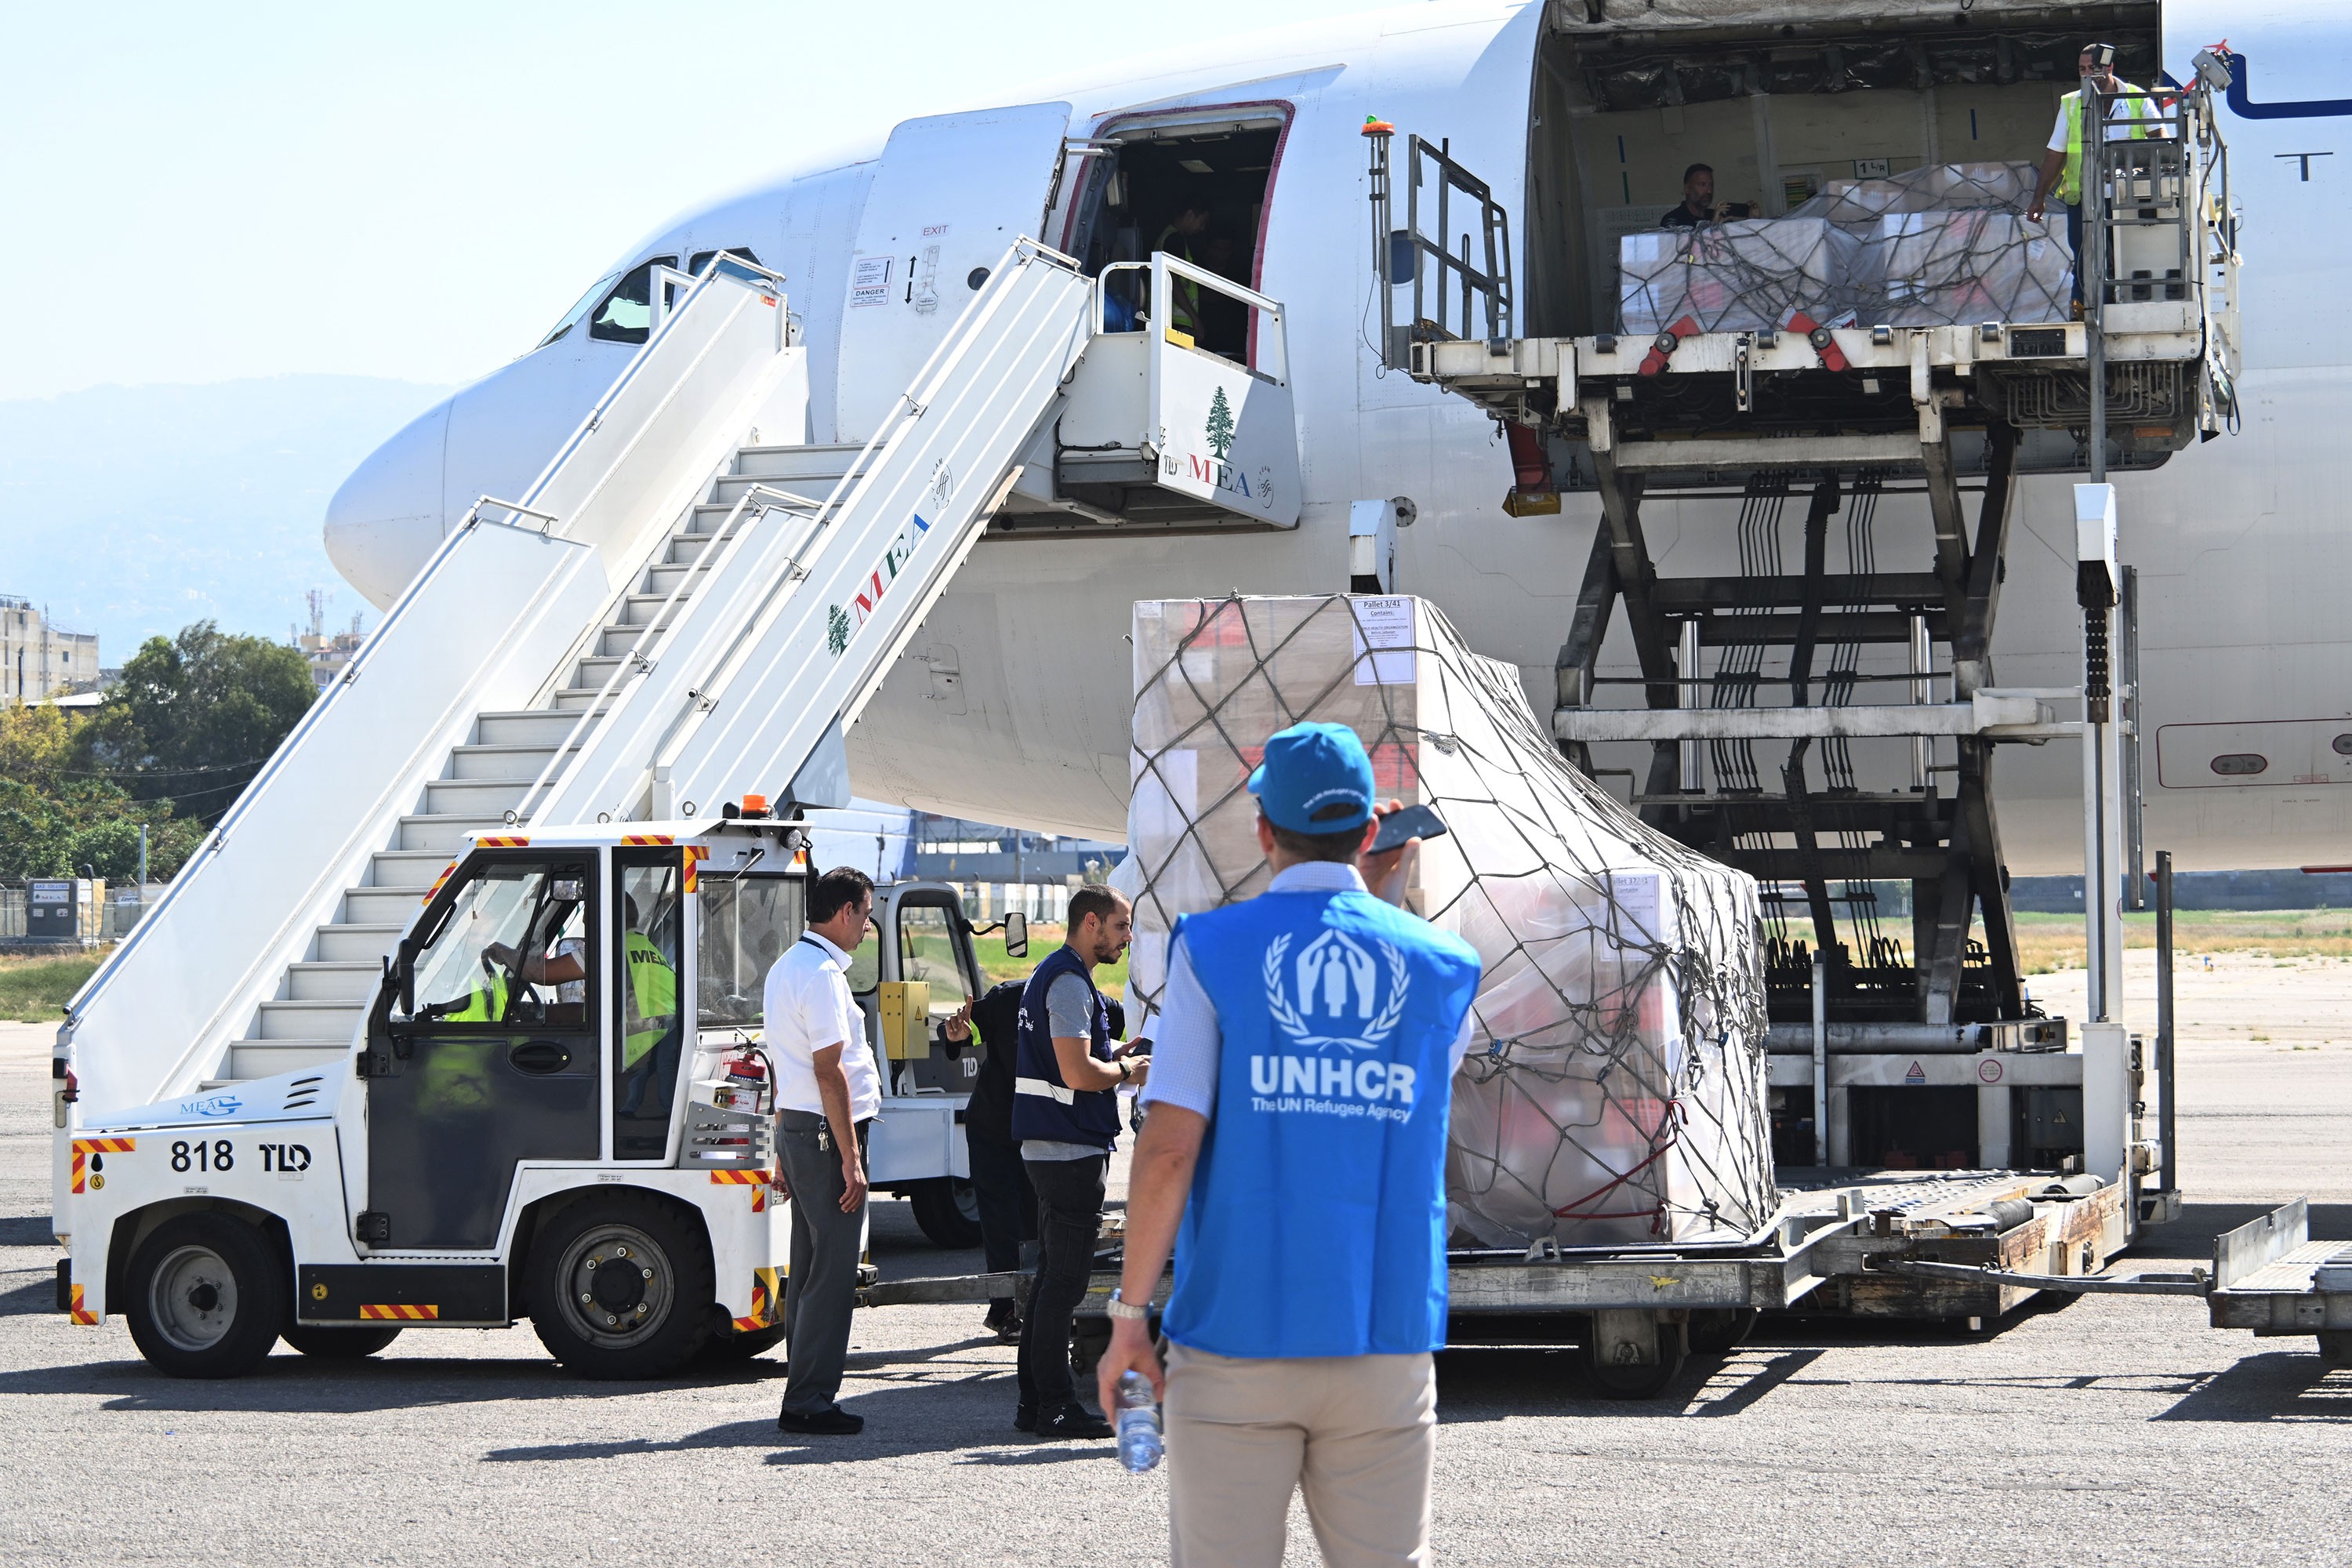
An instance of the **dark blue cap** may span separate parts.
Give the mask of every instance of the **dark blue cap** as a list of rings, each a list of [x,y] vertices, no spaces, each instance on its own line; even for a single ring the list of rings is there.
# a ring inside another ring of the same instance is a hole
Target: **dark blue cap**
[[[1292,832],[1320,836],[1361,828],[1372,817],[1374,781],[1370,761],[1359,737],[1346,725],[1302,721],[1272,736],[1265,747],[1262,763],[1251,774],[1246,787],[1259,798],[1262,811],[1273,825]]]

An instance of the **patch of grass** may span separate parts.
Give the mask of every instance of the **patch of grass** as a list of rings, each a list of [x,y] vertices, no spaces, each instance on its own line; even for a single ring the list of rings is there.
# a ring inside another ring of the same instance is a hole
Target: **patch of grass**
[[[2293,959],[2331,959],[2352,963],[2352,911],[2322,910],[2273,911],[2193,910],[2175,912],[2175,951],[2180,955],[2229,952],[2250,953],[2291,967]],[[2014,916],[2022,972],[2030,975],[2082,968],[2086,957],[2080,914],[2021,911]],[[2156,915],[2153,910],[2125,914],[2126,949],[2152,951],[2156,945]],[[1882,921],[1883,928],[1908,945],[1909,921],[1905,917]],[[1791,935],[1812,943],[1811,921],[1791,921]],[[1979,921],[1970,931],[1975,942],[1984,941],[1984,928]]]
[[[99,954],[75,954],[70,956],[33,958],[0,957],[0,1019],[33,1023],[56,1023],[61,1021],[63,1005],[94,972],[101,959]]]

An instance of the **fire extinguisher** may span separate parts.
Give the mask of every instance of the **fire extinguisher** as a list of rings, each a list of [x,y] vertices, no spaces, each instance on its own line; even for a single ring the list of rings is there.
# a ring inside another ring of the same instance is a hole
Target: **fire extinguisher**
[[[737,1047],[722,1062],[721,1081],[730,1091],[730,1109],[760,1116],[770,1115],[774,1108],[775,1079],[772,1061],[762,1047],[747,1041]]]

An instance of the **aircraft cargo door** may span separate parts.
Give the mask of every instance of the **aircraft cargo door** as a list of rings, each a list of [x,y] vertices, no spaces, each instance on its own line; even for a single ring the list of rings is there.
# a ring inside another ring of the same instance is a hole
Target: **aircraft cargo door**
[[[892,131],[860,219],[849,270],[838,360],[838,441],[863,441],[870,437],[1011,243],[1042,229],[1046,198],[1069,121],[1069,104],[1051,102],[906,121]]]

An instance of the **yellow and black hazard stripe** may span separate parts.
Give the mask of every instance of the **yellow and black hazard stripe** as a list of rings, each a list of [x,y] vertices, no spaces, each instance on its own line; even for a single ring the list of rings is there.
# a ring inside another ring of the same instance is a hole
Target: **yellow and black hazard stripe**
[[[433,1321],[440,1318],[440,1307],[436,1305],[383,1304],[369,1303],[359,1306],[359,1317],[366,1321]]]
[[[771,1326],[775,1320],[780,1299],[777,1269],[771,1268],[756,1268],[750,1314],[732,1319],[733,1327],[739,1331],[752,1331]]]
[[[752,1213],[761,1213],[766,1209],[770,1186],[779,1179],[780,1173],[761,1170],[715,1170],[709,1173],[711,1185],[740,1184],[752,1186]]]
[[[79,1194],[87,1191],[87,1159],[89,1155],[135,1152],[137,1141],[132,1137],[74,1139],[70,1147],[70,1192]]]

